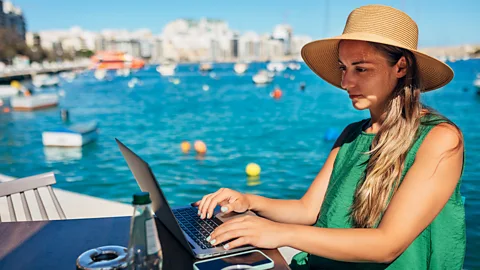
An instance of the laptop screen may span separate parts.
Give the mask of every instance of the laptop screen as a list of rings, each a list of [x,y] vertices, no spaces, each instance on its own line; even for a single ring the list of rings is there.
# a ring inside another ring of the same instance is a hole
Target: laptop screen
[[[149,192],[152,203],[152,207],[156,216],[187,250],[193,255],[192,249],[189,244],[180,228],[164,195],[149,165],[121,142],[117,139],[115,139],[130,169],[142,191]]]

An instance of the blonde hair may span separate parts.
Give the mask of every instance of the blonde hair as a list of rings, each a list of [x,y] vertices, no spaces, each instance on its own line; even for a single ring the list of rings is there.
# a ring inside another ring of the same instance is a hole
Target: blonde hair
[[[403,55],[406,60],[406,75],[398,80],[397,84],[387,102],[385,113],[385,118],[378,132],[373,140],[370,151],[366,153],[370,155],[364,176],[365,180],[359,184],[356,190],[350,216],[354,227],[363,228],[376,227],[388,205],[390,199],[398,187],[404,169],[407,153],[415,141],[421,122],[421,118],[424,114],[433,113],[420,103],[420,93],[423,88],[415,57],[412,52],[393,46],[368,42],[385,55],[391,67],[395,65]],[[445,120],[452,124],[458,129],[452,122]]]

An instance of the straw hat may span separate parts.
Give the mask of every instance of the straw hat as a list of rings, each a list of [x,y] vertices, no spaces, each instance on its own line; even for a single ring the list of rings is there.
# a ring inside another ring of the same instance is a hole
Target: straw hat
[[[423,80],[424,92],[439,88],[450,82],[453,78],[454,74],[452,69],[447,65],[440,61],[421,52],[417,51],[418,37],[418,28],[416,24],[408,15],[401,11],[388,6],[378,5],[368,5],[356,9],[351,12],[348,18],[342,35],[330,38],[314,41],[307,44],[302,48],[301,53],[302,57],[307,65],[319,76],[336,87],[341,88],[341,80],[342,74],[338,64],[338,45],[340,40],[357,40],[373,42],[400,47],[411,51],[416,57],[419,73]]]

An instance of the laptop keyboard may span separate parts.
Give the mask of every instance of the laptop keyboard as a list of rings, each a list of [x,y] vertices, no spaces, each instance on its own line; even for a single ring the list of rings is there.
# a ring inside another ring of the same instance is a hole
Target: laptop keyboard
[[[206,249],[214,247],[209,242],[205,240],[213,231],[217,227],[222,223],[220,220],[213,216],[211,219],[201,219],[197,214],[197,209],[192,207],[190,208],[174,209],[173,213],[178,221],[183,231],[189,235],[202,249]]]

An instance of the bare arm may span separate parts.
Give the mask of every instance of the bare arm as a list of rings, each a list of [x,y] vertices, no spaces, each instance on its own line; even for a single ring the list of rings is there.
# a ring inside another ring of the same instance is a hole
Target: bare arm
[[[282,230],[283,234],[282,244],[289,246],[320,256],[340,261],[361,262],[390,262],[397,258],[434,219],[445,205],[455,189],[461,175],[463,160],[463,145],[457,150],[453,152],[448,151],[460,144],[459,133],[447,124],[440,124],[432,129],[425,139],[417,153],[416,160],[406,175],[402,184],[393,197],[377,229],[339,229],[321,228],[284,224],[278,226],[284,226]]]

